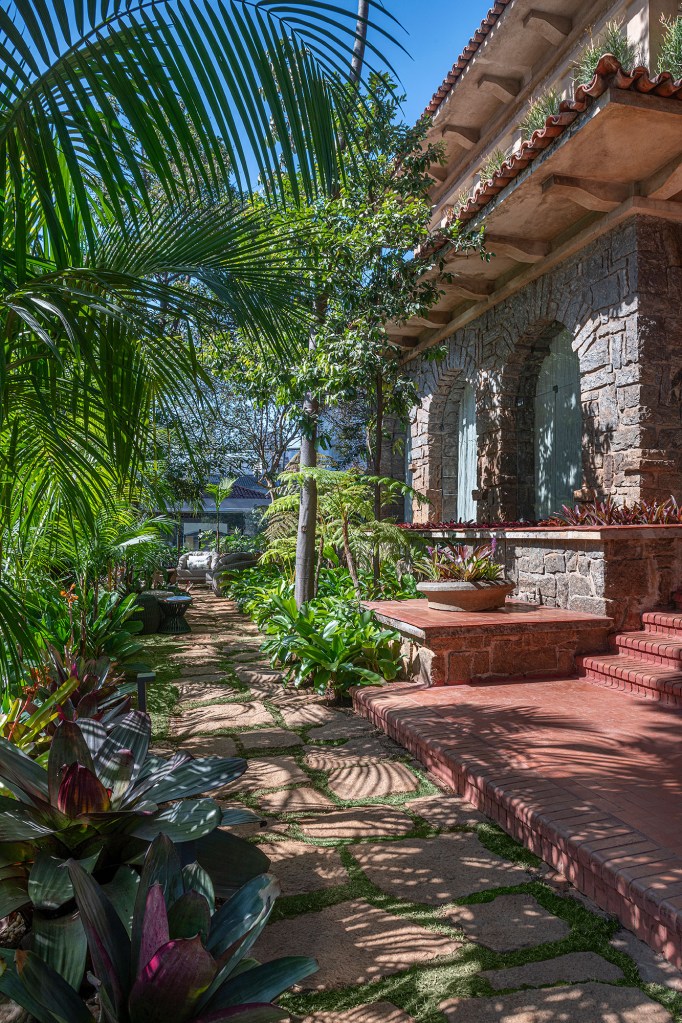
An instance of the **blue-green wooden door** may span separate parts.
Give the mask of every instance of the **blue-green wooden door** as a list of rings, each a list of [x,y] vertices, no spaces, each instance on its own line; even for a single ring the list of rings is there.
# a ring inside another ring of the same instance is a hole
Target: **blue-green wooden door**
[[[563,332],[556,337],[551,344],[549,353],[542,364],[538,378],[535,399],[535,453],[536,517],[541,518],[560,510],[562,506],[574,504],[573,492],[582,485],[582,424],[580,394],[580,373],[578,356],[572,349],[570,334]]]
[[[477,445],[476,400],[473,387],[468,383],[464,388],[460,402],[459,419],[459,440],[457,494],[457,517],[462,521],[476,520],[477,513],[476,502],[471,494],[477,487]]]

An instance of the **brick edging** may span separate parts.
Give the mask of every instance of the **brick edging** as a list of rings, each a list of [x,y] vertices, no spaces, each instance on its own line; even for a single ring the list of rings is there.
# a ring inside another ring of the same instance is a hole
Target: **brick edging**
[[[682,860],[648,839],[646,835],[593,804],[579,801],[576,795],[551,780],[534,779],[527,770],[516,770],[476,737],[463,738],[454,749],[449,727],[423,734],[417,723],[406,719],[403,708],[395,706],[386,690],[356,689],[353,694],[354,709],[411,752],[441,782],[451,788],[499,824],[509,834],[565,876],[577,888],[677,966],[682,969]]]

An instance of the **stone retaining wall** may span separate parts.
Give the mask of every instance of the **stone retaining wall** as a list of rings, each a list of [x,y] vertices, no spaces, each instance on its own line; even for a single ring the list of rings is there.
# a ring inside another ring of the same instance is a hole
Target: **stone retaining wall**
[[[638,527],[607,527],[603,529],[567,530],[539,529],[524,531],[495,531],[499,561],[505,565],[506,574],[516,585],[515,597],[545,606],[603,615],[613,618],[616,630],[639,629],[641,612],[670,604],[672,591],[682,586],[682,526],[642,526]],[[465,531],[429,534],[460,539],[464,542],[483,542],[490,539],[491,531]]]

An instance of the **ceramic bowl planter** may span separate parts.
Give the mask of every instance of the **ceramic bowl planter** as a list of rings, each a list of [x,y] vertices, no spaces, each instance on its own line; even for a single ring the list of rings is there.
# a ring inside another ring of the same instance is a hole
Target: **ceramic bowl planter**
[[[514,584],[505,580],[468,582],[455,580],[422,582],[417,585],[417,589],[428,598],[429,607],[435,610],[442,610],[456,612],[480,612],[503,607],[506,597],[514,591]]]

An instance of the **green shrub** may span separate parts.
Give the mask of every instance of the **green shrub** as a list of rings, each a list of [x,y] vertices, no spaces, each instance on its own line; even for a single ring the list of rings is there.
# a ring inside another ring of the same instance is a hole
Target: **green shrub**
[[[481,184],[492,179],[496,173],[500,170],[507,158],[507,154],[502,149],[498,148],[489,154],[479,171]]]
[[[636,45],[628,41],[623,28],[623,23],[618,21],[611,21],[605,27],[601,34],[584,49],[574,66],[574,86],[589,84],[594,77],[599,60],[604,54],[609,53],[616,57],[624,69],[628,71],[642,63],[641,52]]]
[[[256,611],[267,637],[262,649],[271,657],[271,664],[284,668],[286,681],[297,687],[310,686],[320,695],[332,689],[336,695],[346,695],[353,685],[380,685],[383,681],[395,679],[401,669],[400,638],[397,632],[380,626],[370,611],[364,611],[356,604],[334,598],[317,598],[298,609],[293,596],[270,596],[266,611],[260,602],[250,610]]]
[[[559,113],[560,96],[553,88],[532,103],[524,118],[519,123],[518,127],[524,140],[530,139],[534,132],[545,128],[547,118]]]
[[[661,18],[664,28],[664,33],[657,68],[658,73],[670,72],[676,80],[682,78],[682,17],[680,16],[671,19]]]

